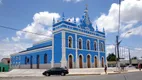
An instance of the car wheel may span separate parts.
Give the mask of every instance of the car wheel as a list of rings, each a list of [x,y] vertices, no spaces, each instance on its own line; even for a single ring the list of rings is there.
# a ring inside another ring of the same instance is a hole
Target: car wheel
[[[64,74],[62,71],[61,76],[65,76],[65,72]]]
[[[46,73],[46,76],[50,76],[50,74],[48,73]]]

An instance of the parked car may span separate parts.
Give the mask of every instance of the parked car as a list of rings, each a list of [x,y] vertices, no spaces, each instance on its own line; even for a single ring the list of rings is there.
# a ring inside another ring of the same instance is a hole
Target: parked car
[[[63,68],[59,67],[55,67],[53,68],[52,68],[42,73],[42,74],[46,76],[55,75],[59,75],[64,76],[69,73],[68,70],[68,69]]]

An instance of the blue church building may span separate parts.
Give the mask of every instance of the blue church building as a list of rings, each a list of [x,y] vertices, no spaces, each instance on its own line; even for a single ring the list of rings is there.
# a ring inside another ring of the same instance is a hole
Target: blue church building
[[[86,9],[85,8],[84,13],[80,19],[78,23],[74,17],[74,21],[67,20],[67,17],[66,19],[63,13],[62,17],[58,20],[56,22],[53,18],[53,24],[52,28],[53,30],[52,34],[52,38],[51,38],[47,40],[41,41],[35,44],[34,43],[32,47],[26,49],[26,50],[13,54],[11,54],[11,68],[31,69],[48,69],[52,67],[59,67],[78,68],[93,68],[104,67],[105,63],[106,65],[106,60],[105,41],[105,33],[104,29],[101,31],[99,31],[97,26],[94,27],[91,22],[88,14],[88,11],[87,6]]]

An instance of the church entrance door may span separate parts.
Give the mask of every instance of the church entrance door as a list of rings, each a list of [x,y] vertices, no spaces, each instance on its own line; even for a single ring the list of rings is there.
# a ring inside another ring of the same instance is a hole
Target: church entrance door
[[[96,69],[97,67],[97,58],[96,55],[94,61],[95,59],[94,63],[95,62],[94,64],[96,65],[94,65]]]
[[[104,58],[102,56],[102,67],[104,67]]]
[[[73,68],[73,62],[72,55],[69,55],[69,68]]]
[[[82,55],[79,55],[79,67],[82,68],[83,68],[83,62]]]
[[[87,67],[90,68],[91,67],[90,64],[90,55],[87,55]]]

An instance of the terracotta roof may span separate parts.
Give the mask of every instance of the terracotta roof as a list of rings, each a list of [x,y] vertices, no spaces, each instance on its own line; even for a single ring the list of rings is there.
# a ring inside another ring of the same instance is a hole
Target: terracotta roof
[[[10,58],[2,58],[2,60],[5,59],[8,61],[10,61]]]

